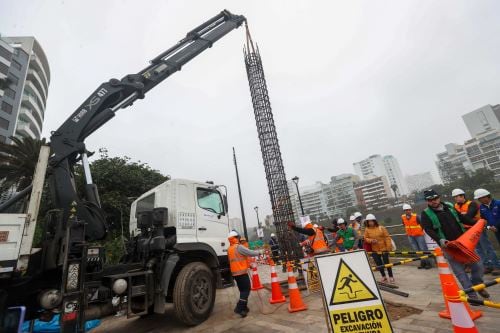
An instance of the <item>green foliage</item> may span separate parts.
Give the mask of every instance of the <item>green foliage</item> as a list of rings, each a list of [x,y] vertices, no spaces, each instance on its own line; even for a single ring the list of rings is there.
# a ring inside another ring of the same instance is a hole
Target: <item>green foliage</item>
[[[14,137],[10,137],[12,144],[0,143],[0,181],[2,181],[2,187],[6,189],[16,186],[18,191],[22,190],[31,184],[38,159],[41,146],[45,143],[45,139],[40,140],[26,137],[20,138]]]

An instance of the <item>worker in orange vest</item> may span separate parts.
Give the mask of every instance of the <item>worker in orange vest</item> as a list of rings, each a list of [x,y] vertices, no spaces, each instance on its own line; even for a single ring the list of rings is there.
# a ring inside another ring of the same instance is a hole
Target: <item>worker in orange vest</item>
[[[330,252],[323,233],[318,227],[314,227],[311,222],[308,216],[305,217],[301,217],[302,223],[302,228],[296,226],[294,222],[290,221],[288,225],[290,229],[307,236],[307,239],[301,243],[301,246],[305,246],[309,255],[316,255]]]
[[[479,242],[477,243],[476,250],[483,263],[484,269],[484,274],[491,274],[495,276],[500,275],[500,263],[486,232],[482,232]],[[475,201],[468,200],[465,195],[465,192],[461,189],[455,189],[451,192],[455,202],[454,208],[461,214],[465,215],[477,222],[481,218],[479,206]],[[463,225],[466,229],[472,227],[468,225]]]
[[[429,251],[425,240],[425,234],[423,229],[420,224],[420,218],[416,214],[412,212],[412,207],[408,204],[404,203],[402,208],[404,213],[401,217],[410,245],[414,251]],[[419,269],[428,269],[432,268],[431,262],[427,259],[421,259]]]
[[[239,233],[233,230],[228,234],[228,238],[230,245],[228,251],[228,257],[231,273],[238,286],[240,293],[240,297],[236,306],[234,312],[242,317],[246,317],[249,311],[247,304],[251,289],[250,279],[248,275],[248,270],[249,266],[248,261],[248,257],[254,257],[260,255],[263,251],[253,251],[240,244],[240,237]]]

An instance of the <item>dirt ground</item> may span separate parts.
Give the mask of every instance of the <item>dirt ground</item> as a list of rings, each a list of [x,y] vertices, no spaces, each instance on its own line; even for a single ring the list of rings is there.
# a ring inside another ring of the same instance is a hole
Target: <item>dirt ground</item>
[[[413,307],[398,303],[386,302],[385,304],[387,309],[390,320],[393,321],[415,314],[419,314],[423,312],[422,310],[414,308]]]

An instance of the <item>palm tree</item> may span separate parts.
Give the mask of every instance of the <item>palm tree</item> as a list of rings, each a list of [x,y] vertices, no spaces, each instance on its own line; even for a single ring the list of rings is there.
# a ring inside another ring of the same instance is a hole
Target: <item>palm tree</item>
[[[12,144],[0,143],[0,181],[2,189],[9,189],[16,186],[18,192],[29,186],[32,182],[33,177],[41,146],[45,143],[45,139],[40,140],[27,137],[19,138],[11,136]]]
[[[395,197],[395,201],[397,204],[398,200],[398,188],[397,184],[393,183],[394,184],[390,184],[392,185],[390,186],[394,193]]]

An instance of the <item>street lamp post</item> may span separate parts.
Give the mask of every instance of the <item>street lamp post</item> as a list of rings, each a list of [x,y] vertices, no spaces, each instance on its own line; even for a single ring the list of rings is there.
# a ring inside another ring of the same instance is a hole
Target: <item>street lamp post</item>
[[[256,212],[257,219],[258,225],[258,229],[261,229],[261,225],[258,212],[258,206],[255,206],[254,209]],[[258,237],[261,239],[262,239],[262,237]]]
[[[298,186],[299,177],[297,176],[296,176],[292,178],[292,180],[295,184],[298,196],[302,216],[306,216],[305,215],[301,198],[300,193]]]

